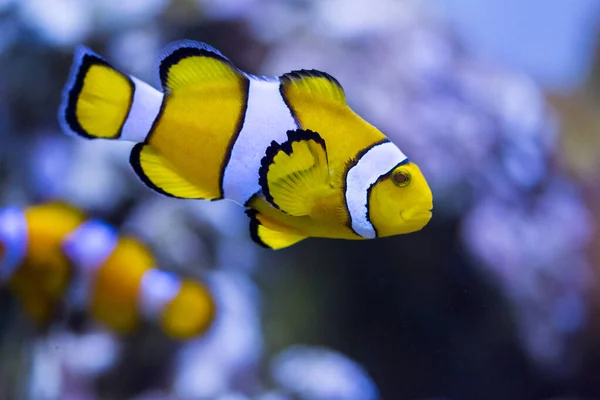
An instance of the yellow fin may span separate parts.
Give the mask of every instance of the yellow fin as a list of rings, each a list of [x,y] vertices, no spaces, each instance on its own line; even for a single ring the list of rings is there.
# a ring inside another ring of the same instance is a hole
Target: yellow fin
[[[63,92],[62,102],[59,111],[59,121],[64,131],[88,138],[117,139],[121,135],[121,131],[132,104],[135,85],[129,77],[114,68],[99,56],[87,48],[80,46],[76,50],[69,78]]]
[[[208,193],[183,177],[178,173],[172,163],[168,160],[152,146],[147,144],[139,143],[133,147],[130,157],[130,162],[134,170],[140,179],[150,188],[162,194],[172,197],[191,199],[213,199]]]
[[[262,214],[253,209],[247,209],[246,213],[250,218],[250,232],[252,240],[256,243],[266,248],[276,250],[288,247],[298,242],[307,238],[308,237],[284,225],[277,223],[270,219],[265,218]]]
[[[182,88],[213,87],[217,88],[228,82],[239,86],[239,78],[244,75],[224,56],[218,50],[204,43],[186,40],[170,43],[163,52],[159,67],[159,76],[163,89],[168,93]]]
[[[282,144],[272,142],[261,162],[261,167],[259,171],[259,182],[266,200],[280,210],[292,216],[302,216],[310,213],[314,204],[314,195],[329,183],[329,169],[325,142],[318,134],[312,131],[299,129],[294,131],[288,131],[288,140]]]
[[[279,78],[282,84],[282,92],[286,101],[299,96],[309,96],[314,99],[320,99],[324,101],[341,105],[346,105],[346,100],[344,91],[341,85],[335,78],[328,74],[317,70],[300,70],[290,72],[283,75]]]

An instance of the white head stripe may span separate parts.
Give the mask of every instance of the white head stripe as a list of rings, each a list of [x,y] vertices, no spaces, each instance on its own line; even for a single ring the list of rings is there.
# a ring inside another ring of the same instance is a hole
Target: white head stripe
[[[134,84],[134,93],[130,111],[124,123],[120,139],[135,142],[143,142],[150,131],[154,122],[160,111],[163,98],[163,94],[146,83],[130,75],[130,78]]]
[[[361,236],[367,238],[376,238],[376,232],[373,226],[367,217],[368,208],[368,190],[378,179],[407,158],[393,143],[388,141],[377,145],[369,149],[348,172],[346,179],[346,189],[345,196],[348,209],[350,216],[352,229]]]
[[[181,281],[176,274],[154,268],[146,271],[142,278],[140,289],[138,295],[138,300],[142,314],[149,319],[154,320],[160,316],[164,309],[179,293],[181,289]]]
[[[279,90],[279,81],[269,81],[250,78],[247,108],[242,128],[236,141],[233,146],[230,158],[224,172],[223,187],[224,197],[239,203],[243,204],[260,189],[258,182],[258,172],[266,150],[273,140],[283,144],[287,139],[287,131],[297,129],[296,125],[290,111],[284,101]]]
[[[63,243],[63,249],[71,261],[75,264],[77,272],[77,280],[71,287],[69,298],[74,305],[81,306],[85,305],[90,296],[90,292],[93,279],[96,272],[103,264],[113,252],[118,242],[118,235],[115,229],[111,226],[100,220],[90,220],[81,225],[67,237]]]
[[[0,284],[9,280],[26,256],[28,244],[28,227],[24,212],[20,209],[16,207],[9,207],[0,211],[0,241],[4,249],[4,255],[0,255]]]

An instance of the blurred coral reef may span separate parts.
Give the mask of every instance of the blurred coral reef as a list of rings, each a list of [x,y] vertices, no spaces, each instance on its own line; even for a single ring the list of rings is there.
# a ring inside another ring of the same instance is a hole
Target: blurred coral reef
[[[543,37],[527,37],[527,59],[510,56],[520,48],[517,38],[494,54],[494,28],[480,38],[482,14],[501,24],[488,9],[459,7],[455,1],[335,0],[0,0],[0,206],[25,205],[62,198],[150,244],[161,266],[180,275],[206,281],[217,301],[217,320],[205,336],[177,343],[148,325],[132,336],[120,337],[92,322],[58,321],[45,333],[36,332],[8,291],[0,294],[0,399],[174,399],[343,400],[398,399],[548,399],[566,395],[600,399],[600,301],[597,275],[600,270],[600,240],[596,226],[600,218],[600,66],[596,43],[598,8],[583,0],[573,2],[572,12],[535,1],[527,7],[510,0],[512,15],[537,16],[535,27],[542,26],[578,47],[559,47],[573,62],[554,66]],[[75,44],[84,43],[125,71],[155,84],[157,54],[166,43],[184,37],[212,44],[248,73],[272,76],[300,68],[324,70],[342,82],[351,107],[383,131],[420,165],[434,192],[434,220],[422,231],[411,235],[361,242],[312,239],[280,252],[266,252],[251,241],[244,209],[232,203],[176,200],[153,193],[137,180],[128,163],[130,144],[80,140],[60,133],[56,112]],[[555,13],[571,16],[551,26]],[[552,84],[566,68],[564,82]]]

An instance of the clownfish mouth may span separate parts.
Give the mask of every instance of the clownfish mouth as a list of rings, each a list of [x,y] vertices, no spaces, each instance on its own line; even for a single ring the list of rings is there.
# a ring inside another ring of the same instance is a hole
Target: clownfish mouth
[[[432,215],[432,207],[429,203],[428,205],[419,204],[411,207],[401,212],[401,217],[406,221],[420,221],[427,220],[431,219]]]

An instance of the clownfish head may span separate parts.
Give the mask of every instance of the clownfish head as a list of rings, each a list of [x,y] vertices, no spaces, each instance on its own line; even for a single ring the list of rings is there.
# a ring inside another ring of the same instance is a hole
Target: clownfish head
[[[414,232],[423,228],[431,220],[433,204],[432,193],[425,178],[417,165],[411,162],[406,162],[396,166],[389,172],[381,176],[370,188],[368,192],[368,217],[376,231],[378,237],[383,237]]]

